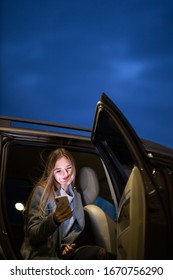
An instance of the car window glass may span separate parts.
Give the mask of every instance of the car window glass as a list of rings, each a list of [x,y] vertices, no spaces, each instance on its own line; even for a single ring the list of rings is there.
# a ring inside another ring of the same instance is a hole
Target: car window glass
[[[128,178],[134,165],[134,161],[132,157],[126,141],[120,129],[115,123],[113,117],[105,110],[99,111],[99,118],[97,121],[97,125],[96,130],[94,133],[94,142],[97,147],[104,158],[105,163],[106,162],[112,176],[113,183],[115,188],[115,192],[117,193],[118,200],[120,200],[126,184]]]

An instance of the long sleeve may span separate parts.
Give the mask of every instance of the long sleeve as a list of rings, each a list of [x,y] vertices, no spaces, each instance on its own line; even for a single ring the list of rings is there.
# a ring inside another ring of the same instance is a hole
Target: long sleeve
[[[44,241],[49,237],[56,231],[58,227],[53,218],[53,212],[51,213],[47,216],[43,218],[40,218],[39,215],[38,207],[43,190],[43,188],[41,187],[37,187],[35,191],[30,205],[28,221],[28,231],[30,244],[35,244],[40,243]]]

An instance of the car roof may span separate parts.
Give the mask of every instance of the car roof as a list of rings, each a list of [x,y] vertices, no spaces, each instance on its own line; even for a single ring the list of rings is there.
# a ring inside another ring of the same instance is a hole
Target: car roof
[[[12,132],[38,134],[42,133],[44,130],[44,135],[56,135],[58,133],[76,138],[85,139],[91,139],[92,128],[87,128],[76,126],[61,124],[50,122],[45,122],[41,121],[33,120],[18,118],[4,116],[0,116],[0,126],[1,130],[8,132]],[[158,143],[145,139],[140,138],[142,142],[144,146],[144,147],[148,154],[150,153],[154,155],[158,155],[166,157],[173,158],[173,151],[172,149]]]
[[[142,141],[146,151],[151,153],[158,154],[164,156],[173,158],[173,150],[170,148],[155,142],[149,140],[143,139],[140,140]]]

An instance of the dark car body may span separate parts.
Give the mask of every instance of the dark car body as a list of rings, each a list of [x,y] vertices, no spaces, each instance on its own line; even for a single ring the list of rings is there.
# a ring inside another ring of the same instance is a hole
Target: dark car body
[[[98,196],[105,201],[109,207],[108,213],[100,203],[99,207],[107,215],[111,225],[117,229],[111,233],[111,245],[118,259],[173,259],[173,150],[152,142],[140,139],[127,120],[115,105],[106,95],[102,94],[100,101],[98,102],[92,130],[75,127],[42,122],[2,117],[0,119],[0,253],[1,259],[21,259],[20,249],[24,235],[24,219],[22,211],[15,210],[15,202],[21,202],[25,204],[29,194],[43,169],[43,165],[49,152],[58,147],[64,147],[72,153],[76,162],[77,171],[76,186],[83,196],[79,179],[80,170],[84,167],[92,168],[96,173],[99,184],[99,191]],[[102,216],[98,214],[95,221],[99,220]],[[106,229],[109,236],[111,226]],[[94,242],[98,244],[96,236]],[[95,188],[93,184],[91,192]],[[100,233],[103,228],[99,228]]]

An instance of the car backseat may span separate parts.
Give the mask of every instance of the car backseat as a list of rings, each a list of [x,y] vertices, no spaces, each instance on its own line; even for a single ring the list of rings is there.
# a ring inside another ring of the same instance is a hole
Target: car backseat
[[[84,209],[86,217],[87,225],[90,229],[92,233],[93,238],[96,244],[105,248],[109,252],[116,255],[116,229],[117,229],[115,220],[111,216],[112,208],[109,203],[106,205],[106,200],[102,204],[103,206],[105,203],[106,207],[101,208],[101,204],[98,203],[99,202],[98,198],[99,194],[99,184],[97,176],[94,170],[89,167],[84,167],[80,169],[79,178],[79,182],[82,196],[84,205]]]

